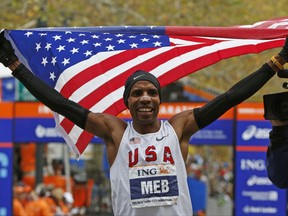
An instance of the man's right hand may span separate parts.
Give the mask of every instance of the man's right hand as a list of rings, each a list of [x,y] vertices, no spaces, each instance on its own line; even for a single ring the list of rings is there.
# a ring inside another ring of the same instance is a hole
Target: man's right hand
[[[288,37],[286,37],[286,40],[282,49],[279,53],[280,56],[286,60],[287,63],[288,61]]]
[[[286,120],[281,121],[283,120],[270,120],[270,121],[273,127],[274,126],[281,126],[288,125],[288,121]]]
[[[18,57],[15,55],[14,50],[9,40],[6,39],[4,35],[4,29],[2,29],[0,33],[0,62],[6,67],[7,67],[17,60],[18,60]]]

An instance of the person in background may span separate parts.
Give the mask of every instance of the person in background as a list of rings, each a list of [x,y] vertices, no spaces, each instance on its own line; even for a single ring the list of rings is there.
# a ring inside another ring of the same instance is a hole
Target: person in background
[[[70,211],[68,207],[64,201],[64,192],[62,188],[54,188],[51,192],[51,197],[53,200],[56,206],[56,212],[55,214],[59,216],[68,216],[70,215]]]
[[[44,185],[40,184],[41,185],[37,185],[36,190],[36,194],[39,196],[30,204],[29,209],[29,216],[55,216],[56,210],[56,205],[54,201],[51,197],[51,189]],[[28,213],[28,209],[27,207],[27,211]]]
[[[25,191],[24,186],[20,185],[15,185],[13,188],[13,215],[22,216],[28,216],[28,215],[25,209],[23,202],[23,195]]]
[[[63,201],[66,206],[67,206],[68,210],[68,212],[72,214],[72,212],[74,201],[73,195],[69,192],[64,192],[63,197]]]
[[[283,65],[288,61],[288,44],[287,40],[282,50],[265,63],[261,67],[238,82],[227,91],[201,107],[181,112],[167,120],[158,120],[159,107],[161,102],[160,85],[156,77],[150,73],[139,69],[126,80],[123,100],[132,117],[132,122],[126,122],[118,117],[103,113],[94,113],[74,102],[65,98],[38,78],[20,62],[11,45],[1,32],[0,37],[0,62],[12,71],[12,75],[16,78],[40,101],[52,110],[64,116],[83,129],[90,133],[103,139],[106,145],[108,159],[110,166],[111,193],[114,215],[192,215],[193,211],[187,181],[187,176],[185,164],[188,152],[188,144],[191,136],[201,129],[212,123],[232,107],[244,101],[255,93],[276,74],[283,69]]]
[[[266,165],[267,169],[268,177],[274,185],[278,187],[283,189],[287,189],[288,187],[288,172],[285,171],[288,165],[288,120],[271,120],[272,126],[272,130],[270,133],[270,144],[268,148],[267,147],[266,161]]]

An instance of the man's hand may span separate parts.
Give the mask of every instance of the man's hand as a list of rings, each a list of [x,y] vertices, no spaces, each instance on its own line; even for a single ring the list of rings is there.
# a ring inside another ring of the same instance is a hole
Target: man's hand
[[[282,49],[279,54],[280,56],[286,60],[287,63],[288,61],[288,37],[287,37],[284,45]]]
[[[7,67],[17,60],[18,60],[18,57],[15,55],[14,50],[9,40],[6,39],[4,35],[4,29],[2,29],[0,33],[0,62],[6,67]]]
[[[288,121],[286,120],[281,121],[283,120],[271,120],[272,127],[273,126],[281,126],[288,125]]]

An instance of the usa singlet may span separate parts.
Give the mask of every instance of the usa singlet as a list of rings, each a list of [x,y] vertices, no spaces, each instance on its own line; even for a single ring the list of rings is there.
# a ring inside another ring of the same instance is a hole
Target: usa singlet
[[[115,216],[123,215],[127,216],[140,215],[162,215],[166,216],[171,215],[192,215],[192,206],[188,188],[185,164],[181,153],[179,141],[176,133],[168,121],[161,121],[161,127],[159,131],[155,133],[151,133],[143,135],[135,131],[130,121],[125,131],[114,162],[110,170],[110,175],[113,209]]]

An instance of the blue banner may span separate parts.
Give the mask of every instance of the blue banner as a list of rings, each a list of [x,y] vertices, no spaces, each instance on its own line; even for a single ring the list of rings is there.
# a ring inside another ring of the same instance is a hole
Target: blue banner
[[[5,101],[15,101],[15,79],[14,77],[10,77],[8,78],[2,78],[2,100]]]
[[[58,133],[55,127],[55,122],[53,118],[17,118],[16,120],[15,118],[15,123],[14,134],[15,132],[14,142],[48,142],[65,142],[61,135]],[[98,144],[102,144],[104,143],[100,138],[96,137],[92,138],[92,142]],[[10,134],[12,130],[4,129],[8,131]],[[1,128],[1,121],[0,123],[0,130]]]
[[[286,215],[286,190],[282,190],[273,185],[271,181],[268,179],[266,167],[266,153],[269,142],[269,133],[271,130],[271,125],[269,121],[255,119],[254,121],[250,120],[237,120],[237,130],[235,158],[235,199],[235,216],[246,215],[252,216],[274,215]]]
[[[249,146],[253,145],[258,146],[268,146],[269,142],[269,133],[271,130],[271,123],[268,121],[239,121],[238,119],[237,124],[237,145]]]
[[[194,145],[208,144],[211,145],[232,145],[233,139],[233,120],[217,120],[208,126],[202,129],[195,134],[191,137],[190,142]]]
[[[273,185],[271,181],[268,179],[265,164],[266,152],[252,152],[245,151],[241,152],[237,152],[236,156],[236,160],[235,193],[235,206],[236,216],[240,216],[247,215],[251,216],[276,215],[286,215],[286,190],[282,190]]]
[[[14,134],[15,132],[14,142],[64,142],[64,140],[61,136],[56,130],[55,127],[55,123],[54,119],[50,119],[28,118],[21,119],[16,118],[15,121]]]
[[[187,180],[189,188],[189,191],[191,198],[193,209],[193,214],[194,212],[196,216],[199,211],[205,212],[207,208],[207,187],[205,183],[205,182],[198,180],[188,176]]]
[[[12,212],[13,189],[13,175],[12,171],[13,167],[13,151],[12,144],[10,143],[0,143],[0,189],[1,193],[0,200],[0,215],[3,216],[8,216],[13,215]]]
[[[13,123],[12,119],[8,119],[4,118],[5,119],[0,118],[0,142],[11,142],[12,140],[12,132],[13,134],[12,125],[12,121]]]

